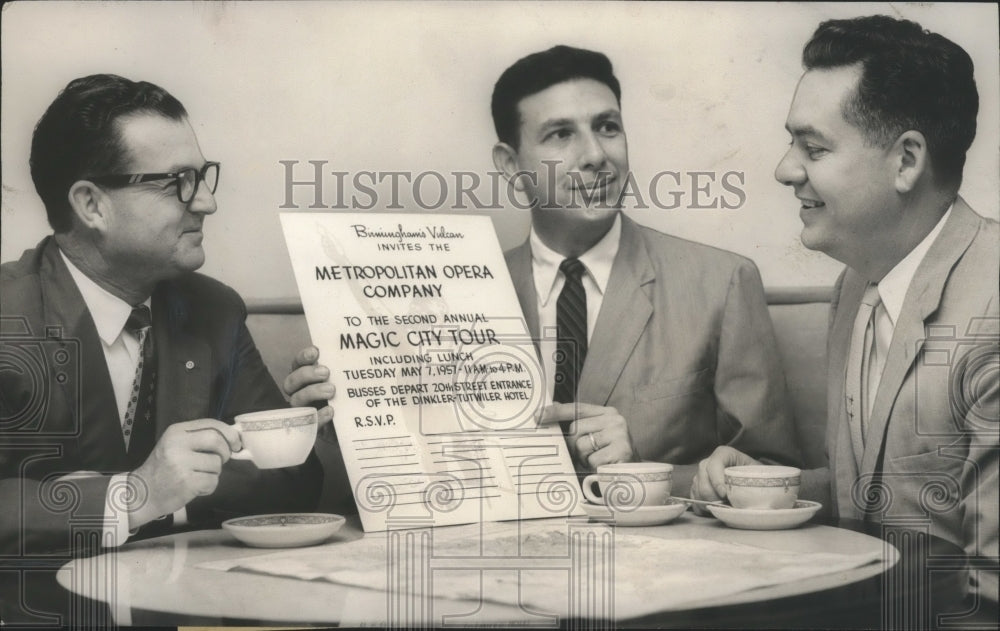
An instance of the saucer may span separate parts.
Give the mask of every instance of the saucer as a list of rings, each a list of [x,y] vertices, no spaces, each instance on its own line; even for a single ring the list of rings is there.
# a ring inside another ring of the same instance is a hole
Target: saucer
[[[593,520],[613,523],[619,526],[649,526],[669,523],[681,515],[687,508],[687,504],[680,502],[674,502],[663,505],[637,507],[633,509],[615,511],[605,505],[594,504],[587,502],[581,502],[580,506],[589,517]]]
[[[246,545],[256,547],[275,548],[298,547],[318,544],[333,535],[346,521],[344,517],[332,514],[312,513],[288,513],[251,516],[230,519],[222,523],[222,527]]]
[[[717,518],[728,526],[733,528],[755,530],[774,530],[794,528],[806,522],[823,506],[819,503],[810,501],[798,500],[793,508],[783,509],[742,509],[726,506],[708,505],[707,509]]]

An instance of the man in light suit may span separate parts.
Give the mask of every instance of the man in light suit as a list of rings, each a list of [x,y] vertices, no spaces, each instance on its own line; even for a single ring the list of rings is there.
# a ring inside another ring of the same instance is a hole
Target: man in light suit
[[[494,163],[531,203],[531,231],[526,243],[506,253],[507,261],[530,332],[538,341],[550,399],[557,402],[543,413],[543,422],[564,424],[571,453],[581,469],[630,460],[653,460],[675,464],[674,492],[687,490],[697,462],[719,444],[731,444],[767,460],[796,463],[799,451],[786,403],[785,386],[759,274],[752,262],[738,255],[667,235],[639,225],[620,212],[620,197],[629,174],[626,138],[620,108],[620,87],[607,57],[597,52],[559,46],[521,59],[501,74],[493,93],[492,110],[499,141],[493,148]],[[577,290],[579,313],[560,306]],[[575,364],[575,348],[584,348]],[[561,346],[569,336],[576,345]]]
[[[931,533],[963,546],[967,553],[993,563],[971,573],[971,586],[983,597],[997,602],[998,508],[998,455],[1000,297],[1000,233],[997,222],[978,216],[958,194],[967,150],[975,135],[978,98],[970,56],[956,44],[911,22],[877,16],[822,23],[802,52],[805,69],[786,119],[792,145],[776,169],[776,179],[792,187],[801,201],[802,241],[807,247],[824,252],[848,265],[834,288],[828,344],[828,469],[803,473],[803,496],[831,503],[839,517],[880,521],[884,524],[928,524]],[[752,462],[737,451],[721,448],[703,463],[692,493],[706,500],[725,497],[724,466]]]
[[[215,211],[219,164],[205,161],[182,104],[158,86],[110,75],[94,75],[72,81],[52,103],[36,127],[31,150],[31,173],[54,232],[19,260],[1,266],[4,371],[0,375],[0,555],[81,554],[182,525],[215,526],[228,517],[252,513],[312,510],[317,500],[323,472],[314,454],[301,466],[261,471],[252,462],[229,460],[243,445],[232,423],[235,414],[289,405],[264,365],[245,325],[246,309],[238,294],[223,284],[194,272],[204,262],[202,224]],[[283,387],[294,406],[334,396],[314,347],[302,351]],[[324,423],[333,416],[328,407],[320,411]]]

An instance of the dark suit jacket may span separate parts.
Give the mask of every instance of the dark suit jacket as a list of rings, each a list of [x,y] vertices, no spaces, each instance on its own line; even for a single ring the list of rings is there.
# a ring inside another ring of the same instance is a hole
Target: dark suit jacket
[[[638,225],[623,214],[621,240],[582,371],[577,400],[616,408],[625,418],[639,458],[678,464],[697,463],[719,445],[729,444],[749,454],[789,464],[799,463],[799,451],[787,404],[784,379],[758,270],[751,261],[729,252],[681,239]],[[533,278],[530,246],[528,241],[506,253],[507,263],[531,334],[537,339],[539,333],[536,291]]]
[[[930,532],[963,546],[969,554],[996,558],[998,554],[998,465],[1000,458],[997,423],[1000,412],[1000,296],[1000,233],[997,222],[980,217],[959,197],[948,220],[916,272],[904,300],[873,406],[863,453],[855,454],[851,439],[844,389],[848,351],[855,319],[867,281],[848,267],[838,281],[832,304],[829,347],[827,440],[831,467],[832,493],[837,513],[846,518],[869,518],[927,528]],[[997,601],[996,573],[982,572],[983,591]]]
[[[95,324],[52,238],[48,237],[18,260],[0,267],[3,369],[0,373],[0,507],[0,555],[58,549],[79,552],[99,542],[106,495],[111,475],[130,470],[109,375]],[[155,406],[157,439],[171,423],[206,417],[230,422],[239,413],[288,405],[266,368],[245,326],[245,304],[232,289],[201,274],[190,274],[159,284],[151,298],[158,363]],[[323,473],[314,454],[301,467],[261,471],[248,461],[229,461],[224,467],[215,494],[195,499],[187,505],[188,522],[196,526],[217,525],[222,519],[243,514],[314,509]],[[97,476],[52,484],[57,477],[80,471],[98,472]]]

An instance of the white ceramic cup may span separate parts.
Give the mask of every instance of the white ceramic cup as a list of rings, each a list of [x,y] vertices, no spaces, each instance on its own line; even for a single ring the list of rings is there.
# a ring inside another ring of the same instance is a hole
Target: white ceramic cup
[[[235,425],[240,435],[243,445],[241,450],[232,454],[232,459],[243,460],[252,460],[259,469],[281,468],[300,464],[305,461],[313,447],[317,433],[318,414],[313,407],[298,407],[260,411],[235,416]]]
[[[728,498],[733,507],[748,509],[775,509],[792,508],[797,500],[800,485],[801,471],[796,467],[761,465],[745,465],[725,468],[724,473]]]
[[[589,501],[596,504],[606,504],[616,508],[631,508],[646,506],[662,505],[666,503],[671,494],[673,465],[653,462],[634,462],[599,465],[596,473],[586,476],[582,485],[584,495]],[[593,490],[593,485],[596,481],[602,494],[598,497]]]

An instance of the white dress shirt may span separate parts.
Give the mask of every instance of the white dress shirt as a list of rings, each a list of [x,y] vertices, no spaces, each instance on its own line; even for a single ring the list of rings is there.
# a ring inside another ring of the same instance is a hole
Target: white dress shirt
[[[60,254],[74,281],[94,322],[101,342],[119,413],[119,423],[124,425],[126,412],[141,351],[138,337],[124,328],[132,310],[132,306],[103,288],[76,267],[60,249]],[[104,541],[106,547],[115,547],[124,543],[130,534],[128,527],[128,516],[116,509],[109,495],[106,499],[104,515]],[[117,488],[127,482],[127,473],[112,476],[109,489]],[[174,523],[180,525],[186,522],[186,509],[182,508],[174,513]],[[94,472],[74,472],[71,476],[94,475]],[[151,298],[142,303],[151,308]]]
[[[936,239],[942,230],[952,211],[952,206],[946,212],[935,226],[916,247],[912,250],[877,283],[878,293],[894,328],[898,321],[906,294],[918,268]]]
[[[558,297],[565,283],[565,276],[558,268],[565,258],[545,245],[532,227],[529,237],[532,259],[532,272],[536,290],[540,339],[539,347],[546,384],[546,402],[551,403],[554,392],[554,385],[556,341],[557,303]],[[614,260],[619,247],[621,232],[621,216],[616,216],[613,225],[601,240],[578,258],[586,269],[581,279],[587,298],[587,331],[588,345],[592,336],[604,297]]]
[[[119,422],[124,425],[125,416],[141,349],[138,337],[124,328],[132,309],[131,305],[104,289],[78,269],[60,250],[60,254],[79,290],[94,322],[101,341],[119,413]],[[151,301],[147,299],[144,304],[148,307]]]
[[[862,398],[867,405],[863,415],[862,430],[862,439],[867,431],[867,419],[871,412],[887,357],[896,324],[899,318],[906,295],[918,268],[952,212],[950,207],[932,230],[900,261],[877,283],[877,289],[881,303],[873,313],[874,323],[873,339],[867,355],[868,359],[862,373],[867,369],[866,386],[867,396]]]

